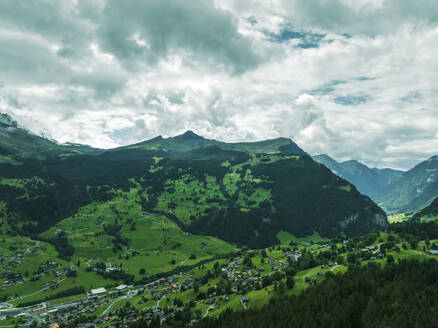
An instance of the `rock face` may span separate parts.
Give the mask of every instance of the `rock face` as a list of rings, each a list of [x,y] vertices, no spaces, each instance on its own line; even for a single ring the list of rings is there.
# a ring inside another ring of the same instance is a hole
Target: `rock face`
[[[19,127],[18,126],[17,122],[9,115],[7,114],[0,113],[0,127],[6,128],[10,127],[15,128]]]

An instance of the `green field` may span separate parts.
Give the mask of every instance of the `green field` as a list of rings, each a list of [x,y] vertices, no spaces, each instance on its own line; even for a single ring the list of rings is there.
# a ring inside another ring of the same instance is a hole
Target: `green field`
[[[390,223],[394,223],[403,222],[409,219],[409,215],[408,217],[405,213],[400,213],[398,214],[393,214],[388,216],[388,222]]]
[[[108,202],[92,204],[82,208],[75,216],[65,219],[43,234],[48,237],[53,236],[60,230],[67,232],[68,238],[76,250],[72,260],[75,264],[78,260],[84,263],[89,260],[100,258],[112,263],[119,267],[122,265],[124,270],[133,274],[140,278],[138,273],[140,268],[145,268],[149,275],[169,270],[180,265],[191,265],[200,261],[216,255],[232,252],[235,247],[214,237],[193,235],[182,231],[174,222],[162,215],[149,214],[143,213],[140,206],[137,202],[137,191],[133,189],[128,193],[124,193]],[[112,224],[116,222],[122,225],[121,235],[129,238],[129,246],[125,246],[122,250],[114,252],[112,248],[111,236],[104,233],[103,225]],[[189,259],[192,254],[195,258]],[[130,256],[135,251],[136,255]]]

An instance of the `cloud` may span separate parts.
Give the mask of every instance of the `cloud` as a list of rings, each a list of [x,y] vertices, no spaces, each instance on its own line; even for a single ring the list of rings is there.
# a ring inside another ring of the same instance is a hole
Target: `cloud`
[[[396,32],[401,25],[414,23],[435,24],[438,22],[438,9],[434,0],[423,0],[419,1],[401,0],[311,0],[304,1],[296,0],[280,0],[281,6],[290,19],[301,25],[338,33],[359,34],[376,35]]]
[[[124,63],[125,67],[136,69],[138,63],[155,64],[173,55],[180,55],[194,60],[198,63],[220,66],[222,70],[240,74],[259,65],[259,57],[252,48],[251,40],[244,37],[237,31],[237,23],[231,13],[215,7],[212,0],[195,0],[191,1],[175,0],[164,4],[161,0],[137,1],[126,1],[108,0],[102,14],[98,32],[100,44],[104,50],[115,55]]]
[[[67,69],[63,64],[56,61],[56,55],[48,46],[47,42],[41,38],[35,37],[14,31],[3,30],[0,34],[0,70],[2,73],[2,78],[8,85],[15,84],[20,84],[24,82],[29,84],[34,83],[55,83],[60,81],[59,77],[66,73]]]
[[[377,0],[269,0],[227,0],[117,1],[113,0],[41,1],[5,0],[0,3],[0,112],[8,112],[30,130],[48,132],[56,140],[78,142],[106,148],[137,142],[160,135],[171,136],[190,129],[206,137],[227,141],[249,141],[280,137],[291,137],[310,154],[327,153],[339,160],[358,159],[372,166],[408,168],[436,153],[438,148],[438,62],[438,10],[433,1]]]

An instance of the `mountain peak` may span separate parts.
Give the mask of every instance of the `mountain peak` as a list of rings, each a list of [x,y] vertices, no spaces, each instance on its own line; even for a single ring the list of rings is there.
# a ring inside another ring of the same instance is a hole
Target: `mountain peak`
[[[325,160],[327,161],[338,162],[333,159],[333,158],[326,154],[318,154],[320,155],[311,156],[318,161],[321,160]]]
[[[203,137],[196,134],[191,130],[187,130],[186,132],[180,135],[173,137],[174,139],[185,140],[201,140],[205,139]]]
[[[18,124],[17,123],[10,115],[6,114],[0,113],[0,126],[3,127],[12,127],[17,128]]]

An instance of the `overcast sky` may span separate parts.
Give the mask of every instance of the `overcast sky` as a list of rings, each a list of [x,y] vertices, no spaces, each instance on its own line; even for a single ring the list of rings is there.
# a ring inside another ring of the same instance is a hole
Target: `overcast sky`
[[[339,160],[357,159],[371,166],[407,169],[438,152],[438,7],[435,0],[146,0],[50,1],[0,0],[0,112],[10,113],[24,126],[38,133],[42,132],[61,142],[70,141],[106,148],[128,144],[160,135],[172,136],[190,129],[204,137],[227,141],[252,141],[283,136],[291,138],[310,154],[326,153]]]

